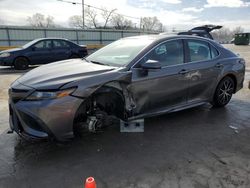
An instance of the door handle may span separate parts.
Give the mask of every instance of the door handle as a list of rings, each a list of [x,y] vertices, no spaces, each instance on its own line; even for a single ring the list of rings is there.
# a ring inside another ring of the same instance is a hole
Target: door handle
[[[180,71],[179,74],[186,74],[190,71],[184,69]]]
[[[217,68],[222,68],[223,66],[223,64],[219,63],[218,63],[214,66]]]

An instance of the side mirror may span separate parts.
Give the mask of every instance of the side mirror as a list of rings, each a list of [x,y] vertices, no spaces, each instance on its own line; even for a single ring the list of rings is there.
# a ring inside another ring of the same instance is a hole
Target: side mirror
[[[161,65],[159,61],[153,60],[148,60],[143,64],[140,66],[144,69],[161,69]]]

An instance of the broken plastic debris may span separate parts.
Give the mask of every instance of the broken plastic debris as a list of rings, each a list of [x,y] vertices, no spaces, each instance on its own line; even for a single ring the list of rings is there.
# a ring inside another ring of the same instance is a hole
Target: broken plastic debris
[[[234,130],[235,133],[239,133],[238,129],[239,128],[231,125],[229,127]]]

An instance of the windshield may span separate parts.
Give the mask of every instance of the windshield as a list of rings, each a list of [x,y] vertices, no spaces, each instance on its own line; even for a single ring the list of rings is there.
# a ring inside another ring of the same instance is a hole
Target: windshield
[[[22,46],[22,48],[28,48],[29,47],[38,41],[39,40],[35,40],[31,41]]]
[[[121,39],[110,44],[104,47],[87,57],[86,59],[94,63],[99,63],[101,64],[113,66],[120,67],[124,66],[131,62],[139,53],[141,50],[147,46],[152,43],[153,39],[148,37],[142,38],[144,37],[140,38],[129,38]]]

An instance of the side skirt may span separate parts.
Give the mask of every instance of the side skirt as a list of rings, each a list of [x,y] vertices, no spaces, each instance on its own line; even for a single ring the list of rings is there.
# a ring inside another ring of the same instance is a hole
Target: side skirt
[[[128,118],[128,121],[144,118],[152,117],[168,113],[175,112],[191,108],[206,104],[209,102],[207,101],[202,101],[198,102],[192,103],[187,104],[174,107],[167,108],[158,110],[151,112],[142,114]]]

